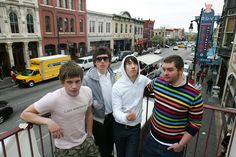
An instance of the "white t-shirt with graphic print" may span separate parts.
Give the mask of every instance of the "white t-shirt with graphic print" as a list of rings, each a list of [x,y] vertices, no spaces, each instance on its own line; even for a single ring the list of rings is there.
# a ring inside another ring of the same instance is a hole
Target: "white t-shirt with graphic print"
[[[69,96],[66,92],[64,88],[61,88],[51,93],[49,93],[42,98],[38,101],[34,103],[34,106],[39,113],[50,112],[51,114],[51,118],[62,128],[64,133],[64,137],[57,139],[54,140],[55,144],[56,147],[60,149],[69,149],[73,147],[77,146],[83,143],[83,142],[86,138],[87,134],[85,130],[85,119],[87,108],[92,105],[92,92],[90,88],[86,86],[81,86],[80,91],[78,96],[74,97]]]

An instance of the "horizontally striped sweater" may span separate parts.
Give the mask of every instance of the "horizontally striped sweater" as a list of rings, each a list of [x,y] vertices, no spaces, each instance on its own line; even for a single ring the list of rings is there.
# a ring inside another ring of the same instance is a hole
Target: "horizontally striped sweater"
[[[177,87],[172,86],[166,82],[162,78],[158,78],[151,81],[148,85],[145,90],[149,93],[154,93],[154,97],[155,101],[154,105],[153,112],[151,119],[151,127],[150,131],[153,138],[160,143],[168,146],[174,143],[179,142],[185,132],[187,132],[193,136],[197,133],[202,124],[201,123],[202,118],[203,114],[203,102],[202,97],[199,91],[193,88],[191,84],[187,83],[181,86]]]

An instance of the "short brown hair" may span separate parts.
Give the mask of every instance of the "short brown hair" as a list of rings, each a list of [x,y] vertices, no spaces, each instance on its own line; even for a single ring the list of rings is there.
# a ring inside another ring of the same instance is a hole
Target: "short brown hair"
[[[180,70],[181,69],[184,67],[184,62],[181,56],[177,55],[171,55],[169,56],[164,59],[164,63],[170,63],[174,62],[176,68]]]
[[[75,63],[77,62],[74,61],[68,61],[68,62],[62,65],[59,72],[59,78],[62,83],[64,83],[64,81],[68,78],[80,77],[81,81],[83,80],[83,71],[79,65]]]

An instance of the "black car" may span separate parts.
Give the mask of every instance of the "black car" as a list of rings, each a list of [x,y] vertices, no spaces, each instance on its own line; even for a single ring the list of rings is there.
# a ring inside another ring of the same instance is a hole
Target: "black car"
[[[7,101],[0,101],[0,124],[4,122],[13,112],[13,108],[10,106],[9,106]]]

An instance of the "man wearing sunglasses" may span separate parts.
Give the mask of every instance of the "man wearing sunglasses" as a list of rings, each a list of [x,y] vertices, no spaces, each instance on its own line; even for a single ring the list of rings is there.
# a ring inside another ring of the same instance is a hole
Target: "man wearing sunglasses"
[[[114,145],[113,136],[113,131],[112,131],[114,119],[112,113],[112,96],[111,94],[112,90],[112,86],[115,81],[115,75],[110,67],[111,59],[111,53],[109,49],[105,47],[98,47],[94,52],[93,57],[94,67],[90,68],[87,72],[83,81],[83,85],[89,86],[92,90],[93,96],[93,108],[94,112],[93,123],[93,134],[95,139],[95,143],[99,146],[99,150],[102,157],[112,157],[113,145]]]

